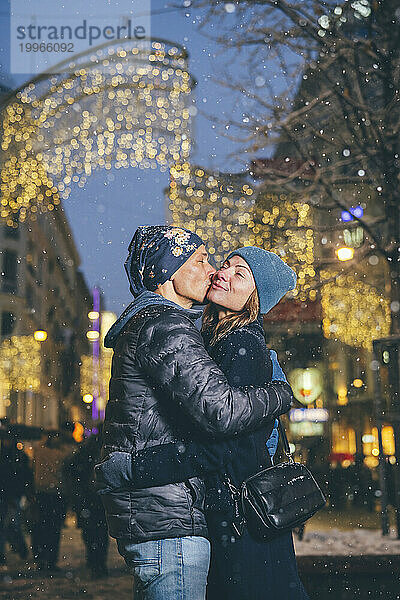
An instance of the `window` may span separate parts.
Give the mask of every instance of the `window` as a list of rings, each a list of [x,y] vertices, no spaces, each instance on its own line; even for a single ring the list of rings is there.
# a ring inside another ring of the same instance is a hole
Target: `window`
[[[32,286],[28,284],[26,287],[26,298],[27,304],[29,308],[34,308],[34,302],[33,291]]]
[[[17,252],[10,250],[4,250],[3,269],[5,279],[15,280],[17,277]]]
[[[3,291],[11,293],[15,292],[17,288],[17,253],[14,251],[6,249],[3,254],[3,269],[4,279],[2,289],[3,287]]]
[[[3,229],[5,239],[6,238],[15,239],[19,239],[20,235],[20,231],[19,227],[11,227],[7,225],[5,225]]]
[[[4,336],[10,336],[12,333],[14,329],[16,319],[15,315],[11,312],[7,311],[3,311],[1,317],[1,335]]]
[[[44,362],[44,372],[45,376],[49,377],[51,374],[51,361],[48,357]]]
[[[360,227],[355,227],[351,229],[344,229],[343,234],[344,241],[347,246],[355,248],[359,248],[363,244],[364,238],[364,230]]]
[[[43,277],[43,257],[40,253],[37,260],[36,277],[36,284],[38,285],[42,285]]]

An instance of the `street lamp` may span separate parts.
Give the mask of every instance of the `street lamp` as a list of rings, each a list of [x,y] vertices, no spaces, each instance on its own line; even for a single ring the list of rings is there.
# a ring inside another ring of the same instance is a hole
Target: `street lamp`
[[[92,394],[88,393],[86,394],[84,394],[82,399],[84,403],[88,404],[92,403],[94,398]]]
[[[351,260],[354,256],[354,248],[352,248],[344,246],[345,247],[338,248],[336,252],[338,260],[343,262],[346,261]]]
[[[93,321],[99,319],[100,315],[98,311],[89,311],[88,316],[89,319]]]
[[[33,335],[34,339],[39,342],[45,342],[48,336],[47,332],[43,330],[36,330]]]
[[[86,334],[87,338],[91,341],[95,341],[99,339],[99,332],[95,330],[89,330]]]
[[[343,406],[347,405],[348,403],[348,396],[347,398],[348,391],[346,387],[342,386],[341,385],[337,391],[338,399],[338,405]]]

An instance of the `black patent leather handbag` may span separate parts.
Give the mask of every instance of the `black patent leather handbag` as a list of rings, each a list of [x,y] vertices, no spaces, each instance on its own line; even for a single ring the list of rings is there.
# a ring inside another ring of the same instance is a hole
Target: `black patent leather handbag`
[[[326,504],[325,496],[309,470],[303,464],[295,462],[291,454],[289,445],[284,428],[279,420],[279,430],[284,452],[288,461],[269,467],[246,479],[238,489],[233,486],[230,480],[226,481],[235,502],[236,518],[233,527],[237,535],[241,535],[246,525],[250,533],[260,539],[268,539],[289,531],[305,522]]]

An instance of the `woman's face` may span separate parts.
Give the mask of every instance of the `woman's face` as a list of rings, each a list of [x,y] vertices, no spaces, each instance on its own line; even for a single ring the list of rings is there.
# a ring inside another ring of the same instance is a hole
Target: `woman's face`
[[[212,283],[207,295],[209,301],[231,311],[236,312],[241,311],[256,287],[253,275],[250,268],[245,260],[239,256],[235,255],[225,261],[222,266],[214,275],[212,279]]]

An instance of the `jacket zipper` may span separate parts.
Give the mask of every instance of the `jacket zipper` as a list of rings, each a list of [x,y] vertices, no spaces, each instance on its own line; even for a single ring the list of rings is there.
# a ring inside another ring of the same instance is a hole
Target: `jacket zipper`
[[[192,535],[195,535],[195,530],[194,513],[193,504],[194,500],[191,491],[191,489],[187,482],[183,482],[184,487],[190,513],[192,529]]]

